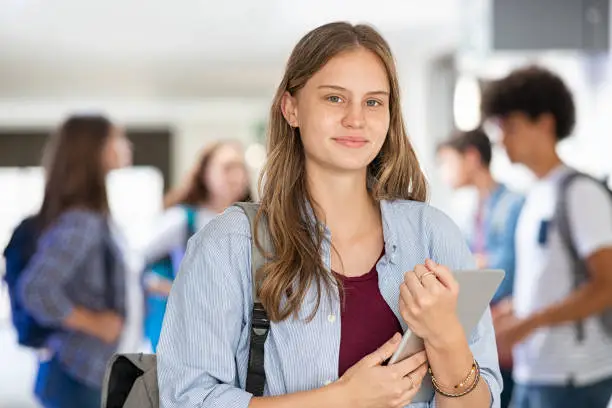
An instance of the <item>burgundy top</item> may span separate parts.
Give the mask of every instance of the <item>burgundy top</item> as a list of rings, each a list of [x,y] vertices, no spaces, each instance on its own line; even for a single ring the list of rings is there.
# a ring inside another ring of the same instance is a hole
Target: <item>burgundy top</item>
[[[347,277],[335,274],[341,281],[343,285],[343,307],[341,313],[341,336],[339,360],[339,376],[343,375],[347,370],[364,357],[373,352],[388,340],[397,332],[402,333],[403,331],[397,318],[382,296],[378,284],[378,273],[375,264],[370,271],[364,275],[357,277]]]

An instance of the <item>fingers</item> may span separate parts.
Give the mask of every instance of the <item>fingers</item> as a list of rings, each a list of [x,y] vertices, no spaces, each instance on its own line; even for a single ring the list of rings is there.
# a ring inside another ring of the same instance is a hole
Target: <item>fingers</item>
[[[432,270],[425,265],[416,265],[414,271],[418,278],[420,284],[427,289],[430,293],[436,293],[440,291],[443,287],[442,283],[437,279],[437,274],[436,270]]]
[[[401,380],[402,382],[402,388],[406,390],[400,398],[398,405],[402,407],[408,405],[416,394],[420,388],[424,377],[426,375],[428,368],[428,364],[424,363],[414,371]]]
[[[431,271],[436,273],[439,282],[440,282],[446,287],[454,291],[458,291],[459,286],[456,280],[451,272],[446,266],[440,265],[436,263],[430,259],[426,259],[425,264],[426,268]]]
[[[404,377],[410,373],[414,371],[422,365],[427,362],[427,356],[425,351],[421,351],[406,359],[395,364],[391,367],[394,371],[399,377]],[[412,380],[415,380],[414,376]]]
[[[396,350],[399,344],[401,339],[401,335],[397,332],[393,337],[375,351],[367,356],[362,360],[367,366],[372,367],[380,365],[391,357]]]
[[[403,389],[408,389],[411,387],[417,390],[419,389],[426,374],[429,366],[427,362],[425,362],[418,367],[412,372],[407,375],[402,379],[403,385],[407,386]]]
[[[407,287],[413,297],[417,299],[427,294],[427,290],[423,286],[419,280],[417,273],[418,265],[413,272],[407,272],[404,277],[404,283]]]
[[[400,307],[402,302],[406,305],[405,306],[411,307],[415,304],[415,300],[407,285],[406,284],[402,284],[401,286],[400,284]]]

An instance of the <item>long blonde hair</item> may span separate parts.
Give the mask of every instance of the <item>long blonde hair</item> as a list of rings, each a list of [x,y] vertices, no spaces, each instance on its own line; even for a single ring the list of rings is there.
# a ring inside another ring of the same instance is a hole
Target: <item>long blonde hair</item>
[[[298,313],[311,284],[316,284],[318,296],[311,319],[320,305],[322,288],[335,286],[335,280],[323,264],[320,251],[324,237],[322,232],[312,226],[308,221],[309,209],[318,208],[307,188],[305,170],[305,156],[299,130],[291,127],[283,117],[281,105],[285,92],[295,95],[318,70],[337,54],[363,47],[378,56],[385,66],[390,86],[390,122],[388,134],[379,154],[368,167],[368,183],[372,197],[377,201],[383,200],[407,199],[422,201],[427,200],[427,185],[413,148],[407,136],[401,112],[399,87],[395,63],[388,44],[376,30],[367,25],[352,25],[341,21],[321,26],[308,33],[298,42],[288,61],[283,79],[278,88],[271,108],[268,133],[268,159],[260,179],[261,203],[257,222],[267,222],[274,253],[269,255],[269,262],[258,271],[256,282],[260,300],[272,321],[281,321]],[[255,236],[256,242],[260,246],[260,237]]]

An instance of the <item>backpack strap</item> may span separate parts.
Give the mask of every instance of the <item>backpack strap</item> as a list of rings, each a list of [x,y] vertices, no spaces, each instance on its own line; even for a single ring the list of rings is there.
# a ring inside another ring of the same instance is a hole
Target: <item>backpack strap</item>
[[[197,211],[194,207],[190,206],[184,206],[185,211],[187,223],[187,233],[186,237],[185,248],[187,246],[187,242],[197,231],[196,221],[197,217]]]
[[[264,346],[269,332],[270,324],[267,314],[257,295],[257,288],[256,273],[266,262],[266,258],[256,245],[255,220],[259,208],[259,204],[253,203],[242,202],[234,204],[243,210],[249,220],[251,228],[252,243],[251,246],[251,263],[253,302],[249,351],[249,356],[246,386],[246,391],[251,393],[255,396],[262,396],[265,384],[264,353]],[[262,219],[257,226],[257,237],[265,253],[270,253],[272,248],[270,239],[267,228],[267,223]]]
[[[117,254],[114,252],[112,231],[107,219],[105,222],[104,235],[102,238],[102,247],[101,249],[103,254],[104,268],[104,281],[105,285],[104,296],[106,307],[112,310],[117,309],[116,301],[116,297],[115,279],[117,263]]]
[[[588,280],[588,268],[585,261],[580,256],[574,242],[568,212],[568,190],[571,184],[577,179],[581,178],[591,180],[596,183],[600,184],[599,181],[588,175],[577,172],[572,172],[561,179],[558,189],[558,197],[555,212],[554,219],[560,235],[562,243],[571,258],[573,274],[573,286],[574,290]],[[584,321],[580,320],[575,323],[576,338],[580,342],[584,340]]]

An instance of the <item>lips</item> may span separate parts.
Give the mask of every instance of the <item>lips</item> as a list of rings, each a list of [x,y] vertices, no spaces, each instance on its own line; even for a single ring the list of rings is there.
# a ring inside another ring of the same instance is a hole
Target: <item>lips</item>
[[[342,137],[334,138],[333,140],[339,144],[344,146],[346,147],[357,148],[365,146],[368,142],[368,140],[361,137],[345,136],[347,137]]]

